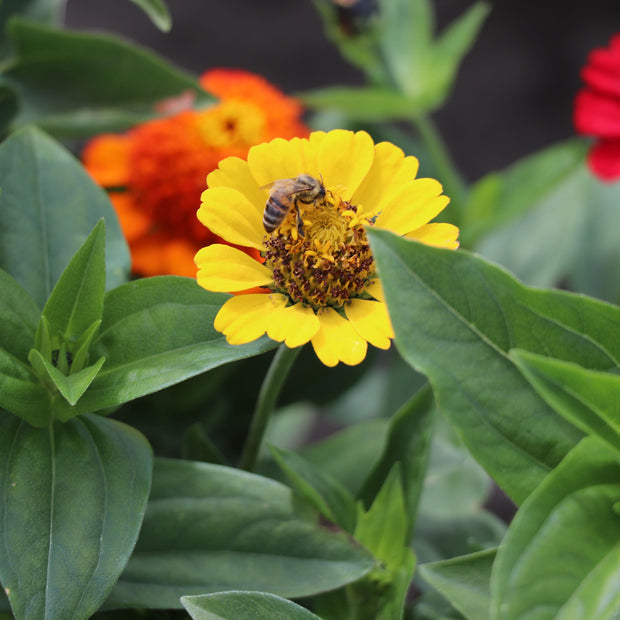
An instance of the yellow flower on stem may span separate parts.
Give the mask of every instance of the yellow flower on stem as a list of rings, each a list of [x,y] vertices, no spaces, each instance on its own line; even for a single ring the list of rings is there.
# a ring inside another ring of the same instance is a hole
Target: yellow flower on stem
[[[239,293],[260,286],[259,292],[233,296],[223,305],[215,319],[215,329],[225,334],[230,344],[244,344],[265,335],[292,348],[311,342],[318,358],[329,367],[341,361],[354,366],[365,358],[368,343],[384,350],[390,347],[393,332],[365,232],[367,226],[377,227],[435,246],[456,249],[459,229],[448,223],[429,223],[449,202],[437,180],[416,177],[419,162],[389,142],[375,143],[367,133],[336,130],[312,133],[309,138],[277,139],[251,148],[246,159],[227,157],[207,178],[208,189],[204,191],[197,219],[230,244],[254,248],[260,256],[256,259],[229,245],[215,244],[200,249],[195,257],[198,284],[210,291]],[[309,175],[325,188],[314,199],[290,194],[289,209],[281,224],[268,234],[264,229],[263,214],[272,183],[284,179],[295,179],[300,175]]]

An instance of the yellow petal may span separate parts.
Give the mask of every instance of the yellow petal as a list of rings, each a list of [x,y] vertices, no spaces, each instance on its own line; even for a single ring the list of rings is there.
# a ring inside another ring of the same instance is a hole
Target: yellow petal
[[[277,138],[270,142],[254,146],[249,151],[247,161],[252,174],[259,186],[263,186],[279,179],[295,177],[303,173],[314,175],[316,171],[307,169],[307,162],[305,161],[303,144],[307,143],[307,139],[295,138],[288,140]],[[263,194],[267,199],[267,191]]]
[[[261,214],[264,208],[266,199],[265,192],[259,188],[259,185],[254,178],[246,161],[237,157],[229,157],[220,161],[217,168],[207,175],[207,184],[209,188],[220,187],[230,187],[237,190],[243,194],[250,203],[254,205]]]
[[[458,235],[460,230],[454,225],[446,223],[429,223],[404,235],[408,238],[415,239],[429,245],[451,249],[455,249],[459,247]]]
[[[401,235],[420,227],[427,223],[445,208],[449,201],[449,197],[441,195],[442,187],[440,183],[433,179],[418,179],[403,187],[390,201],[384,208],[377,218],[375,225],[380,228],[384,228]]]
[[[371,167],[374,156],[374,144],[372,139],[367,133],[362,131],[355,133],[344,130],[333,130],[326,134],[319,146],[318,153],[318,167],[325,186],[329,189],[338,186],[342,187],[341,197],[345,200],[349,200],[358,188]]]
[[[352,198],[352,203],[358,206],[358,213],[363,215],[365,213],[376,214],[401,190],[403,185],[414,180],[418,169],[418,160],[413,156],[405,157],[401,149],[388,142],[383,142],[376,145],[373,163],[371,168]]]
[[[355,299],[345,306],[345,313],[350,322],[359,335],[373,345],[382,349],[389,349],[394,334],[386,305],[378,301]]]
[[[272,274],[270,270],[240,250],[232,247],[220,244],[213,244],[198,251],[194,259],[198,268],[197,279],[199,285],[208,290],[219,292],[231,292],[240,291],[259,286],[263,286],[272,283]]]
[[[197,213],[198,219],[211,231],[230,243],[260,249],[264,248],[262,241],[265,233],[262,223],[262,209],[260,213],[253,204],[249,202],[245,196],[235,189],[224,187],[216,187],[205,190],[202,194],[202,203]]]
[[[228,343],[235,345],[248,343],[262,336],[266,331],[268,321],[272,312],[278,308],[282,303],[286,303],[286,299],[282,300],[280,295],[273,299],[271,294],[249,294],[236,296],[228,300],[221,308],[214,320],[214,326],[216,330],[224,334]]]
[[[341,361],[349,365],[355,365],[363,361],[366,355],[367,343],[353,328],[347,319],[343,319],[334,309],[328,308],[319,314],[320,328],[311,340],[313,347],[318,358],[327,366],[333,367]]]
[[[270,338],[279,342],[283,342],[290,348],[294,348],[302,345],[308,342],[316,333],[320,326],[319,320],[313,310],[298,303],[298,304],[286,307],[281,307],[272,313],[267,326],[267,333]]]

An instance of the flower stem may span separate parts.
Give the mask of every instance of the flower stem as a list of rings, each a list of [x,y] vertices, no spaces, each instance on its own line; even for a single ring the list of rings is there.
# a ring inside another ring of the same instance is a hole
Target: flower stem
[[[466,200],[467,189],[456,168],[441,136],[431,119],[423,115],[412,118],[413,123],[425,145],[436,169],[437,175],[444,187],[445,194],[450,197],[456,219],[455,225],[460,225]]]
[[[264,380],[259,393],[256,406],[239,463],[239,468],[251,472],[255,467],[263,437],[271,414],[284,382],[296,358],[301,350],[301,346],[292,349],[282,344],[273,359]]]

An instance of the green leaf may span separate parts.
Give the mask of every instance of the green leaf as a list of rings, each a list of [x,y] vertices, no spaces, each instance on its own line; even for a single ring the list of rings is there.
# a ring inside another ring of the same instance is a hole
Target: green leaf
[[[170,31],[172,24],[172,19],[165,3],[161,0],[131,0],[145,12],[156,26],[162,31],[166,32]]]
[[[400,468],[397,463],[392,469],[385,481],[369,510],[360,514],[355,532],[355,538],[364,544],[378,558],[385,562],[388,568],[396,568],[400,563],[400,556],[403,548],[408,546],[409,542],[407,538],[409,530],[408,518],[400,480]]]
[[[471,515],[477,513],[485,502],[491,492],[492,482],[489,476],[476,462],[465,448],[453,429],[447,422],[444,416],[435,415],[429,460],[420,501],[419,512],[427,516],[430,521],[464,515]]]
[[[129,253],[115,214],[105,193],[95,185],[83,168],[64,148],[37,129],[29,128],[15,133],[0,146],[0,249],[0,266],[17,280],[28,292],[39,306],[43,307],[62,272],[101,218],[105,219],[107,227],[106,254],[107,286],[112,287],[125,281],[129,268]]]
[[[0,580],[9,597],[14,614],[19,618],[59,618],[86,619],[96,611],[111,589],[128,559],[136,540],[146,505],[150,485],[152,458],[149,445],[139,433],[124,424],[89,414],[46,429],[36,429],[9,415],[0,413],[0,490],[4,499],[0,506],[1,531]]]
[[[406,403],[392,418],[388,437],[380,459],[368,476],[360,492],[359,496],[367,507],[374,501],[393,467],[397,462],[400,466],[401,479],[406,507],[406,512],[409,516],[409,528],[407,537],[409,541],[415,520],[415,516],[423,486],[428,462],[433,423],[434,399],[428,384]]]
[[[8,131],[9,126],[18,113],[19,109],[19,101],[18,96],[15,90],[9,86],[0,84],[0,131],[2,131],[2,135],[5,135]]]
[[[352,592],[359,601],[358,605],[364,609],[363,614],[359,617],[380,620],[388,620],[402,617],[405,599],[415,567],[415,556],[409,548],[410,520],[403,495],[399,464],[395,464],[368,511],[364,513],[361,508],[354,537],[372,551],[375,556],[382,561],[382,565],[374,570],[361,582],[352,586]]]
[[[612,619],[620,610],[620,592],[617,586],[620,575],[620,516],[612,509],[620,499],[620,462],[615,454],[607,449],[597,438],[585,438],[537,488],[518,511],[500,548],[493,569],[491,588],[492,592],[491,619],[504,620],[531,618],[566,620]]]
[[[419,568],[422,577],[451,602],[455,608],[461,612],[467,620],[482,620],[489,617],[491,596],[490,587],[491,570],[496,554],[496,548],[483,551],[443,561],[422,565]]]
[[[185,596],[181,598],[182,604],[194,620],[320,620],[320,618],[306,609],[287,600],[265,592],[223,592],[221,593],[198,596]]]
[[[40,311],[28,293],[10,276],[0,269],[0,347],[0,407],[7,410],[37,426],[46,426],[49,422],[51,414],[49,394],[33,373],[28,360],[29,351],[34,344],[37,323]]]
[[[371,8],[370,15],[362,17],[361,27],[358,32],[350,33],[341,27],[337,13],[338,9],[331,0],[313,0],[314,5],[323,19],[326,35],[338,48],[340,52],[346,60],[366,73],[370,82],[377,84],[384,84],[386,80],[385,72],[378,48],[378,41],[380,33],[376,18]]]
[[[363,576],[374,566],[374,560],[368,552],[343,533],[321,524],[317,513],[304,502],[297,501],[288,487],[263,477],[238,470],[209,464],[172,460],[158,460],[155,467],[151,496],[138,543],[125,571],[106,604],[107,607],[132,606],[179,608],[179,596],[231,590],[258,590],[286,597],[302,597],[337,588]]]
[[[51,387],[57,388],[69,405],[74,406],[92,382],[105,362],[105,358],[101,358],[93,364],[69,376],[66,375],[53,365],[53,363],[46,359],[37,351],[33,349],[31,352],[30,361],[38,376],[47,383]],[[58,417],[63,423],[78,413],[63,407]]]
[[[381,2],[381,13],[383,29],[380,43],[385,60],[394,81],[402,93],[413,99],[427,101],[429,109],[437,107],[445,100],[463,57],[471,47],[489,11],[489,6],[481,1],[473,5],[451,24],[437,40],[433,40],[434,23],[430,0],[391,0]]]
[[[345,115],[350,120],[365,121],[369,122],[409,118],[422,112],[430,106],[423,97],[415,98],[408,97],[394,90],[365,87],[330,87],[302,93],[297,95],[307,106],[322,109],[333,109]]]
[[[615,232],[620,226],[620,210],[616,207],[620,202],[620,185],[616,183],[608,183],[599,180],[588,171],[586,191],[582,192],[583,199],[581,205],[585,220],[581,233],[574,246],[573,262],[566,269],[567,284],[573,289],[618,304],[620,303],[620,271],[616,267],[620,262],[620,249]]]
[[[584,168],[578,170],[554,187],[520,216],[495,229],[477,243],[476,250],[488,259],[500,263],[529,285],[544,287],[554,286],[568,273],[579,254],[579,240],[586,226],[587,218],[587,200],[588,174]]]
[[[327,438],[303,449],[300,453],[303,457],[315,465],[320,467],[342,483],[352,494],[357,495],[364,481],[385,443],[388,432],[388,421],[381,419],[367,421],[353,425],[331,435]]]
[[[528,380],[546,402],[564,417],[586,433],[593,434],[616,450],[620,452],[620,375],[588,370],[574,363],[562,361],[528,353],[524,351],[513,350],[510,355]]]
[[[103,319],[98,335],[92,346],[92,354],[95,359],[106,357],[106,364],[77,404],[78,411],[93,411],[117,405],[163,388],[226,363],[259,354],[275,347],[276,343],[265,337],[254,342],[239,346],[229,345],[222,334],[213,329],[213,321],[222,304],[230,297],[225,294],[210,293],[199,287],[194,279],[175,276],[160,276],[133,281],[109,292],[105,297]]]
[[[14,16],[19,15],[28,19],[51,25],[61,26],[65,10],[66,0],[3,0],[0,3],[0,32],[3,36],[0,40],[0,55],[5,56],[10,50],[10,46],[4,35],[7,21]]]
[[[40,311],[31,296],[7,273],[0,269],[0,324],[0,348],[8,354],[23,363],[28,363],[28,354],[35,341],[35,337]]]
[[[13,357],[4,350],[0,348],[0,407],[22,418],[32,425],[39,427],[44,427],[48,425],[51,419],[52,412],[50,395],[48,391],[40,382],[34,374],[29,366]]]
[[[467,252],[439,249],[399,238],[385,231],[370,229],[368,235],[382,280],[399,350],[412,366],[429,377],[439,406],[457,430],[471,453],[518,504],[522,501],[577,442],[581,435],[549,407],[525,380],[507,354],[510,349],[519,348],[577,362],[585,367],[597,370],[617,369],[620,356],[620,309],[584,297],[557,291],[543,291],[526,288],[502,270]]]
[[[43,314],[46,318],[51,336],[61,335],[61,339],[69,344],[77,343],[81,336],[95,322],[101,319],[105,286],[105,256],[104,252],[105,234],[105,221],[100,220],[84,243],[65,268],[44,307]]]
[[[586,149],[586,145],[581,140],[570,140],[551,146],[519,160],[503,171],[489,173],[472,186],[468,202],[464,210],[464,221],[461,239],[465,245],[471,246],[481,237],[503,227],[530,211],[550,209],[554,213],[553,205],[571,203],[576,200],[570,198],[575,189],[575,176],[581,174]],[[513,241],[506,247],[513,252],[519,250],[518,244]],[[559,246],[552,246],[556,252]],[[528,247],[535,245],[528,242]]]
[[[325,517],[346,531],[352,533],[355,528],[357,508],[354,497],[341,483],[324,471],[293,452],[274,446],[270,446],[271,451],[277,463],[287,476],[294,488],[304,497]]]
[[[213,102],[213,98],[205,93],[194,78],[180,71],[150,52],[111,35],[78,33],[54,29],[13,18],[8,27],[17,55],[4,72],[4,81],[17,90],[21,101],[20,112],[15,122],[16,126],[33,123],[63,136],[82,136],[105,131],[123,130],[154,115],[153,106],[160,101],[189,91],[196,96],[196,104],[202,106]]]

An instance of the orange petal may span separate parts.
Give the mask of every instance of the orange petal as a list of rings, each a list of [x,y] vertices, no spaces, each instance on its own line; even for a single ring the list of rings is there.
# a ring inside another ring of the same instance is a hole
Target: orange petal
[[[104,187],[122,187],[127,185],[129,181],[129,152],[131,140],[128,135],[103,134],[89,141],[82,153],[82,160],[86,169],[97,183]]]

